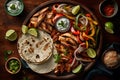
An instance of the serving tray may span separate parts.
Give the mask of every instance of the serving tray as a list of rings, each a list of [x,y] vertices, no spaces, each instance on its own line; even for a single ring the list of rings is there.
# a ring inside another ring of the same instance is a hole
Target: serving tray
[[[56,4],[62,3],[74,5],[79,5],[86,11],[92,15],[93,19],[97,21],[98,23],[98,26],[100,30],[99,33],[97,47],[96,52],[97,50],[97,57],[96,57],[94,62],[89,63],[89,65],[87,65],[82,73],[76,74],[70,73],[66,73],[62,75],[58,76],[53,73],[53,72],[45,74],[39,74],[45,76],[49,78],[56,79],[63,79],[61,80],[66,79],[68,79],[75,78],[75,77],[84,75],[84,73],[85,73],[91,69],[92,67],[92,65],[93,67],[100,54],[100,52],[102,45],[102,35],[99,22],[98,22],[97,17],[93,14],[94,13],[87,8],[87,7],[80,3],[70,0],[51,0],[49,1],[48,1],[39,5],[29,13],[29,14],[26,18],[23,23],[23,25],[28,25],[29,22],[31,17],[37,12],[43,8],[51,5]]]

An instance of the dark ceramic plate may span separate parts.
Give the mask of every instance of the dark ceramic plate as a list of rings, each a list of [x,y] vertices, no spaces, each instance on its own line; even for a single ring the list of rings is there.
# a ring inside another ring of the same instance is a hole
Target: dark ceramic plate
[[[51,0],[49,1],[48,1],[39,5],[39,6],[34,9],[33,10],[26,18],[23,23],[24,25],[28,25],[30,18],[38,11],[47,6],[49,6],[53,4],[60,3],[64,3],[68,4],[77,5],[79,4],[80,5],[82,9],[85,9],[83,10],[91,14],[94,20],[98,21],[94,14],[86,7],[82,4],[74,1],[68,0]],[[78,74],[68,73],[64,73],[63,75],[57,76],[52,72],[47,74],[44,74],[42,75],[53,79],[59,79],[63,80],[64,79],[68,79],[75,78],[75,77],[83,75],[84,73],[91,69],[91,68],[94,64],[96,62],[92,62],[88,64],[85,68],[83,72]],[[96,50],[97,52],[97,56],[95,60],[97,60],[97,59],[99,56],[102,44],[102,36],[100,31],[99,35],[98,44],[96,45],[98,45]],[[99,26],[98,26],[99,28],[101,27]]]

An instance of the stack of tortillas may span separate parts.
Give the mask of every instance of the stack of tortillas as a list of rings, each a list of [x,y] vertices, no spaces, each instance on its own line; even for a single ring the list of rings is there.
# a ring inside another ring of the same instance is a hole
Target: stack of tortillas
[[[52,38],[51,37],[49,34],[43,31],[40,31],[39,29],[38,34],[39,34],[38,37],[35,37],[29,34],[22,34],[18,41],[18,51],[22,59],[26,61],[30,68],[34,71],[38,73],[46,73],[50,72],[55,68],[57,64],[54,61],[53,54],[56,53],[57,53],[57,51],[54,47]]]

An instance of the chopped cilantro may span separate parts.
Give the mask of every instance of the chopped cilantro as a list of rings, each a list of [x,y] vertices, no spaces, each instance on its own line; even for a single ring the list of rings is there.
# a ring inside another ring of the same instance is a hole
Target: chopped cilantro
[[[61,58],[62,57],[58,54],[54,54],[55,63],[58,63]]]

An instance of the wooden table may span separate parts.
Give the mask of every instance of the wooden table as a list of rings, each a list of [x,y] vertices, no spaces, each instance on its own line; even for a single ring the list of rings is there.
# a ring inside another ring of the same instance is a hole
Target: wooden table
[[[0,80],[23,80],[23,77],[29,77],[29,80],[51,80],[49,79],[48,79],[40,75],[35,73],[28,69],[22,70],[21,71],[19,74],[14,75],[10,75],[10,74],[6,72],[4,65],[5,64],[4,55],[4,51],[7,50],[12,50],[13,52],[12,54],[7,57],[11,57],[14,56],[19,57],[19,56],[16,49],[17,49],[16,45],[17,41],[13,42],[11,42],[7,40],[5,40],[5,32],[9,29],[15,29],[17,32],[19,34],[21,30],[21,26],[24,20],[29,13],[36,7],[47,0],[23,0],[25,6],[24,10],[22,14],[16,17],[13,17],[9,15],[5,12],[4,6],[5,0],[0,0]],[[114,42],[120,42],[120,34],[119,36],[120,32],[120,10],[118,13],[116,17],[109,19],[105,18],[101,16],[98,9],[99,7],[100,2],[104,0],[74,0],[88,7],[97,17],[101,25],[103,36],[103,49],[101,50],[101,54],[104,50],[104,46],[105,48],[106,44],[110,44]],[[104,29],[104,23],[107,21],[112,21],[114,23],[115,27],[115,31],[116,31],[114,35],[107,33]],[[119,6],[120,8],[120,0],[116,0]],[[79,76],[78,78],[75,79],[78,80],[79,80]]]

